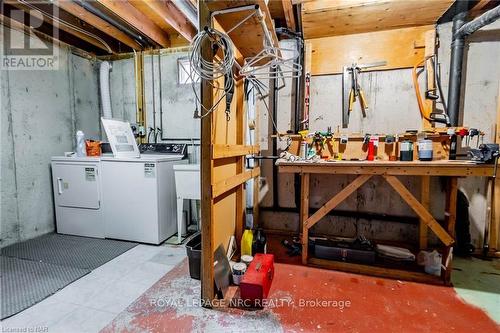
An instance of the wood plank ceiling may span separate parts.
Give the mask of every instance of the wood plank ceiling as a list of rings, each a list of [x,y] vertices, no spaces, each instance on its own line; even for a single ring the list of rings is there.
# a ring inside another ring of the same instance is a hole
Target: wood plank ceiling
[[[455,0],[335,0],[322,0],[306,1],[295,0],[294,3],[302,3],[302,9],[301,14],[303,31],[305,39],[360,33],[374,31],[433,24],[441,17]]]
[[[26,13],[37,13],[43,17],[43,26],[27,29],[38,34],[43,34],[50,38],[53,27],[59,27],[57,39],[63,42],[90,53],[97,55],[106,55],[122,53],[138,50],[183,46],[187,45],[196,33],[196,28],[176,4],[180,1],[184,1],[186,6],[192,6],[191,0],[97,0],[92,1],[78,0],[41,1],[25,0],[4,0],[2,5],[1,20],[3,24],[16,28],[22,28],[23,22],[29,22],[27,14],[23,17],[19,15],[11,15],[16,11],[22,10]]]

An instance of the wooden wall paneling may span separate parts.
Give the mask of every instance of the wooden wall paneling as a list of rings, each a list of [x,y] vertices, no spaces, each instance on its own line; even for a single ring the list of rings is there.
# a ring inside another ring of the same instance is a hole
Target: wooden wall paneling
[[[338,74],[342,73],[342,67],[354,63],[362,64],[383,61],[387,62],[386,66],[374,68],[374,70],[381,70],[405,68],[412,68],[414,64],[423,59],[425,51],[423,47],[425,44],[425,35],[427,31],[434,30],[434,25],[423,26],[365,33],[310,39],[307,41],[311,43],[312,48],[311,75],[317,75]]]
[[[216,144],[213,146],[212,159],[216,159],[248,155],[254,154],[259,152],[259,146],[255,145],[234,145]]]

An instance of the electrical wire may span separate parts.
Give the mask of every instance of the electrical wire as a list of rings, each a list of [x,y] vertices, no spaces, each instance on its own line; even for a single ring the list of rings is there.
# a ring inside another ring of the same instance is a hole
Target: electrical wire
[[[234,86],[233,73],[232,69],[235,62],[234,51],[234,47],[232,41],[228,35],[215,29],[205,28],[196,35],[193,39],[189,56],[191,69],[189,74],[192,82],[192,86],[197,104],[201,105],[201,108],[206,111],[205,114],[198,115],[198,107],[195,112],[195,118],[203,118],[215,110],[219,104],[226,95],[226,92],[231,90]],[[200,79],[208,82],[214,88],[225,92],[209,110],[203,104],[196,91],[196,84],[199,83]],[[215,55],[219,49],[222,53],[221,58],[215,58],[212,60],[206,60],[202,54],[202,44],[209,42]],[[212,82],[224,77],[228,77],[232,79],[225,79],[223,89],[218,85],[214,85]]]

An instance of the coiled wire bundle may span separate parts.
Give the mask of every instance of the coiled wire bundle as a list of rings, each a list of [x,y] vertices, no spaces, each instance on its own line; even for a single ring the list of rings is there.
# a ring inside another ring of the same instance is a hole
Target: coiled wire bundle
[[[193,89],[197,102],[207,113],[198,116],[198,109],[195,113],[195,118],[202,118],[211,113],[228,93],[234,89],[233,72],[233,66],[235,61],[234,52],[234,47],[232,41],[228,35],[217,30],[205,27],[205,29],[199,32],[193,39],[189,56],[191,69],[190,73]],[[206,109],[203,105],[196,91],[195,84],[201,79],[208,81],[213,88],[220,90],[224,90],[224,93],[210,109]],[[221,57],[214,57],[213,61],[204,59],[202,55],[202,45],[208,40],[212,48],[213,54],[217,55],[220,49]],[[222,89],[219,85],[215,85],[211,82],[224,77],[224,85]]]

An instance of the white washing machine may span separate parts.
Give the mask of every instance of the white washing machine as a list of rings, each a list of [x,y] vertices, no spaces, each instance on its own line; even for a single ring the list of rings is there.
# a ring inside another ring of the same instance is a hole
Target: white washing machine
[[[99,158],[87,157],[80,158],[76,157],[53,157],[51,163],[52,167],[53,187],[56,218],[56,229],[58,233],[100,238],[105,238],[105,229],[102,217],[102,195],[101,188],[102,182]]]
[[[52,157],[52,167],[57,229],[57,233],[103,238],[109,238],[155,244],[159,244],[177,232],[176,196],[173,164],[187,164],[185,144],[157,144],[140,146],[143,152],[139,158],[118,158],[104,155],[99,158]]]
[[[186,147],[184,144],[158,144],[147,147],[143,146],[141,150],[147,149],[139,158],[123,158],[101,157],[102,179],[103,214],[106,238],[120,239],[155,244],[159,244],[177,232],[176,200],[173,164],[187,164],[188,160],[184,159]]]

